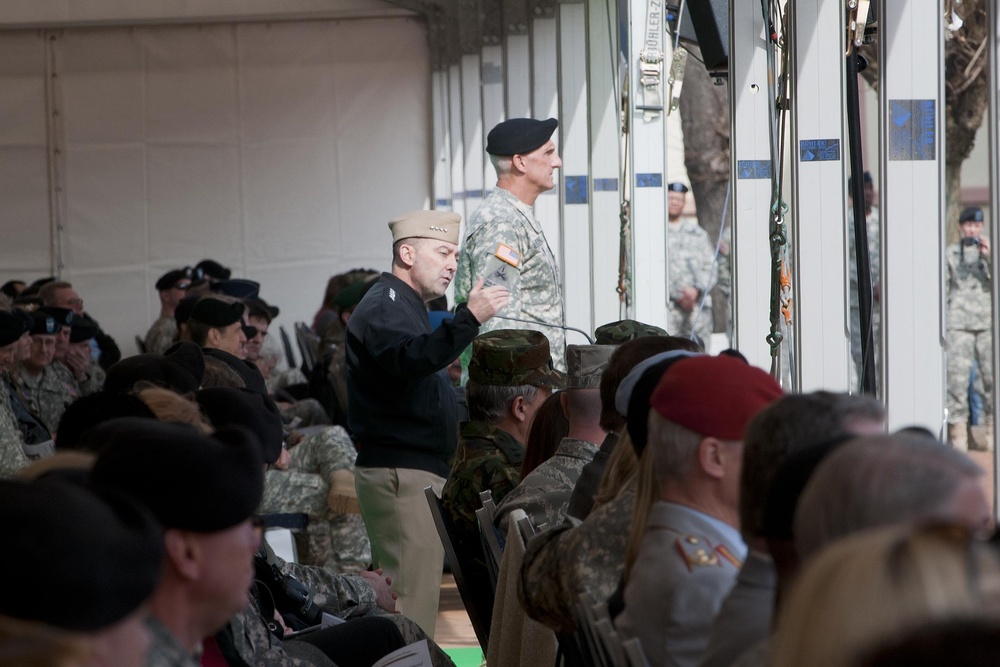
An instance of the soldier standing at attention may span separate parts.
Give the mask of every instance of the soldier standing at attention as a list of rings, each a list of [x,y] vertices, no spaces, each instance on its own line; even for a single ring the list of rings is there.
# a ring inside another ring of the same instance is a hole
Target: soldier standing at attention
[[[948,423],[948,437],[953,446],[962,450],[968,450],[968,425],[969,419],[968,392],[970,371],[974,360],[978,360],[986,422],[985,439],[989,450],[993,448],[993,373],[992,354],[990,244],[988,239],[982,236],[984,221],[982,209],[978,207],[966,207],[959,216],[960,240],[948,247],[946,255],[948,274],[947,393]]]
[[[668,254],[670,298],[668,304],[668,331],[673,335],[689,337],[695,334],[706,348],[713,329],[711,297],[706,294],[711,288],[713,256],[714,252],[707,233],[696,221],[681,218],[689,188],[680,181],[668,184]]]
[[[510,287],[510,303],[493,322],[483,327],[483,332],[499,328],[532,329],[541,331],[549,341],[554,364],[557,369],[565,370],[565,333],[560,327],[565,323],[564,303],[558,267],[541,227],[533,215],[532,208],[538,196],[554,187],[554,171],[563,165],[551,137],[558,125],[556,118],[543,121],[516,117],[500,123],[488,133],[486,150],[497,173],[497,184],[470,219],[455,280],[455,300],[459,303],[468,300],[472,287],[480,277],[491,278],[496,271],[514,272],[507,282],[495,280]],[[515,318],[554,325],[547,327],[503,318]],[[463,354],[463,367],[469,365]]]
[[[358,448],[355,475],[358,501],[371,543],[374,566],[383,568],[398,596],[396,609],[418,623],[428,635],[434,636],[444,553],[423,491],[427,486],[441,493],[458,440],[457,401],[446,369],[479,333],[480,326],[508,303],[508,290],[499,286],[484,288],[481,277],[469,293],[468,303],[459,305],[453,318],[431,331],[425,303],[443,295],[456,272],[460,215],[438,211],[414,211],[392,220],[393,254],[391,273],[383,273],[354,310],[347,327],[347,354],[348,423]]]

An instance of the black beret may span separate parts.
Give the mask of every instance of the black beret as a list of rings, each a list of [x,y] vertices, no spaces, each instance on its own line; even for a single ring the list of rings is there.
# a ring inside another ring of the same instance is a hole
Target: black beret
[[[191,316],[194,306],[203,295],[201,294],[188,294],[180,300],[175,308],[174,317],[176,323],[181,324],[188,322]]]
[[[488,134],[486,152],[492,155],[507,156],[530,153],[545,144],[551,137],[558,125],[558,121],[552,117],[543,121],[527,118],[513,118],[502,122],[495,126]]]
[[[42,286],[49,283],[57,281],[55,276],[48,276],[46,277],[40,278],[34,281],[30,284],[22,291],[22,295],[29,296],[36,295]]]
[[[192,278],[193,272],[189,266],[182,269],[176,269],[169,271],[161,276],[155,284],[155,288],[159,291],[164,291],[175,287],[177,283],[183,280],[190,280]]]
[[[191,312],[189,320],[199,322],[214,327],[225,327],[241,321],[246,307],[242,302],[228,302],[208,296],[204,296],[196,302]]]
[[[680,193],[688,193],[689,189],[684,183],[678,182],[673,182],[667,185],[667,189],[668,191]]]
[[[228,280],[231,276],[231,270],[212,259],[203,259],[195,267],[196,270],[201,270],[204,276],[208,276],[217,280]]]
[[[124,393],[98,392],[78,399],[67,407],[58,425],[56,441],[56,448],[61,451],[70,450],[98,453],[103,449],[103,443],[91,436],[93,427],[116,418],[129,417],[156,419],[156,416],[145,403],[136,396]]]
[[[32,325],[28,332],[33,335],[40,334],[49,335],[53,335],[61,331],[63,327],[62,323],[54,317],[39,310],[32,313]]]
[[[95,434],[105,441],[105,448],[95,462],[90,478],[95,487],[112,489],[128,494],[147,506],[164,527],[207,533],[222,531],[242,523],[253,515],[262,500],[264,481],[261,446],[254,435],[245,428],[235,427],[219,430],[212,436],[201,435],[194,427],[182,424],[123,417],[95,427]]]
[[[277,461],[280,456],[284,437],[283,423],[279,409],[275,403],[269,396],[246,389],[222,387],[199,390],[195,398],[214,428],[219,429],[233,425],[243,425],[256,435],[261,444],[264,462],[270,465]]]
[[[115,624],[130,614],[148,599],[158,584],[163,557],[163,538],[161,530],[149,512],[118,494],[94,492],[54,474],[34,481],[0,481],[0,522],[4,527],[4,545],[0,552],[0,568],[19,581],[6,587],[0,599],[0,614],[76,632],[93,632]],[[26,564],[34,574],[24,579]]]
[[[0,287],[0,293],[4,294],[13,299],[15,297],[19,295],[16,289],[16,285],[26,285],[22,280],[9,280]]]
[[[33,318],[30,312],[23,310],[19,308],[15,308],[10,313],[22,320],[25,324],[25,329],[26,331],[30,329],[33,323]]]
[[[211,357],[223,362],[237,374],[244,382],[246,388],[257,393],[267,395],[268,391],[263,376],[258,368],[253,362],[241,359],[225,351],[215,348],[204,348],[203,352],[206,357]]]
[[[6,346],[18,341],[28,329],[23,319],[15,313],[4,312],[0,312],[0,347]]]
[[[90,340],[96,337],[99,331],[98,326],[92,322],[78,317],[72,324],[70,335],[70,343],[77,343]]]
[[[238,299],[253,299],[259,297],[260,284],[258,282],[246,279],[230,279],[218,281],[212,284],[210,290],[213,292],[226,295]]]
[[[970,222],[984,222],[984,215],[981,207],[971,206],[963,209],[959,217],[959,223]]]
[[[182,394],[196,391],[201,384],[205,366],[203,349],[188,340],[173,344],[163,355],[151,354],[142,354],[123,359],[116,363],[108,370],[103,390],[106,393],[130,393],[137,382],[146,381]]]
[[[77,318],[76,313],[72,310],[64,308],[52,306],[42,306],[32,313],[33,317],[38,313],[43,313],[52,316],[59,323],[65,326],[71,326]]]

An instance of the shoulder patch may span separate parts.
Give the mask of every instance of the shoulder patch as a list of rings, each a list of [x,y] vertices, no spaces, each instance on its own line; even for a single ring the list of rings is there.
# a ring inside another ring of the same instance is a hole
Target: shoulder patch
[[[678,537],[675,543],[675,547],[687,566],[689,572],[694,570],[695,567],[715,566],[719,566],[719,558],[715,551],[701,538],[689,534]]]

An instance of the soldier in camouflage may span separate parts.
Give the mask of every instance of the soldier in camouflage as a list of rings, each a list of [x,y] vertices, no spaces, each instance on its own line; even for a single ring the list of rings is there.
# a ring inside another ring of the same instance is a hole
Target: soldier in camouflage
[[[482,325],[481,332],[502,328],[537,329],[549,340],[555,368],[564,370],[565,333],[560,327],[565,323],[564,305],[559,269],[540,225],[533,215],[532,207],[539,194],[554,188],[554,171],[562,165],[551,136],[559,123],[554,119],[539,121],[522,117],[503,121],[489,132],[486,150],[497,173],[497,185],[469,220],[455,279],[455,300],[459,303],[465,302],[477,280],[493,273],[495,267],[517,269],[517,280],[506,283],[510,288],[510,302],[493,321]],[[550,327],[504,319],[515,318],[554,325]],[[467,353],[463,358],[463,366],[469,366]]]
[[[290,461],[287,470],[271,470],[266,473],[265,493],[261,511],[267,513],[304,512],[310,517],[299,558],[303,563],[327,568],[336,572],[353,572],[365,570],[371,563],[371,547],[357,501],[354,476],[354,466],[357,453],[346,431],[338,426],[325,428],[304,438],[290,449]]]
[[[75,389],[53,366],[59,336],[66,332],[65,340],[68,346],[68,327],[60,322],[57,318],[39,309],[32,314],[33,324],[30,330],[32,342],[30,354],[18,363],[13,374],[13,383],[23,403],[33,415],[37,417],[50,433],[54,433],[68,404],[76,398]]]
[[[959,219],[961,239],[947,248],[946,259],[948,272],[947,397],[949,436],[952,445],[963,450],[968,450],[968,424],[969,420],[968,391],[970,371],[974,360],[978,360],[985,413],[987,417],[985,440],[989,449],[993,448],[993,390],[992,381],[993,373],[991,315],[992,302],[989,240],[982,236],[984,221],[982,208],[968,207],[962,211]]]
[[[145,337],[144,342],[145,352],[150,353],[161,354],[174,343],[178,333],[177,324],[174,316],[175,310],[181,299],[185,297],[195,275],[194,270],[189,267],[168,271],[157,280],[155,287],[158,293],[161,305],[160,315],[150,328]]]
[[[523,509],[536,526],[559,524],[565,516],[571,495],[585,465],[591,461],[608,433],[600,425],[601,405],[599,386],[601,376],[615,347],[608,345],[568,345],[566,353],[567,371],[567,389],[563,396],[563,407],[569,421],[569,434],[561,441],[554,455],[529,474],[498,506],[495,523],[507,535],[509,515],[514,509]]]
[[[6,391],[0,397],[0,478],[11,478],[30,462],[22,448],[23,441],[17,420],[11,408],[9,397]],[[8,385],[7,381],[15,364],[18,349],[21,344],[20,340],[27,330],[25,324],[22,320],[8,312],[0,312],[0,372],[4,377],[3,385]]]
[[[80,318],[74,318],[70,330],[68,345],[61,356],[58,344],[53,366],[65,386],[72,388],[70,393],[77,397],[90,395],[102,389],[107,374],[92,355],[92,343],[99,331],[98,327],[91,321]]]
[[[713,330],[712,305],[709,293],[713,285],[713,248],[706,231],[695,221],[681,218],[688,190],[683,183],[676,182],[668,185],[668,221],[667,225],[670,298],[668,304],[668,329],[673,335],[688,336],[696,335],[706,347]]]

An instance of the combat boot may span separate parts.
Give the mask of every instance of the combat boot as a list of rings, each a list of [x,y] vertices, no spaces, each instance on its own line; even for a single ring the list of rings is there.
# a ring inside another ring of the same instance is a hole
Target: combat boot
[[[968,451],[968,428],[966,423],[948,423],[948,438],[951,445],[956,449],[960,451]]]

